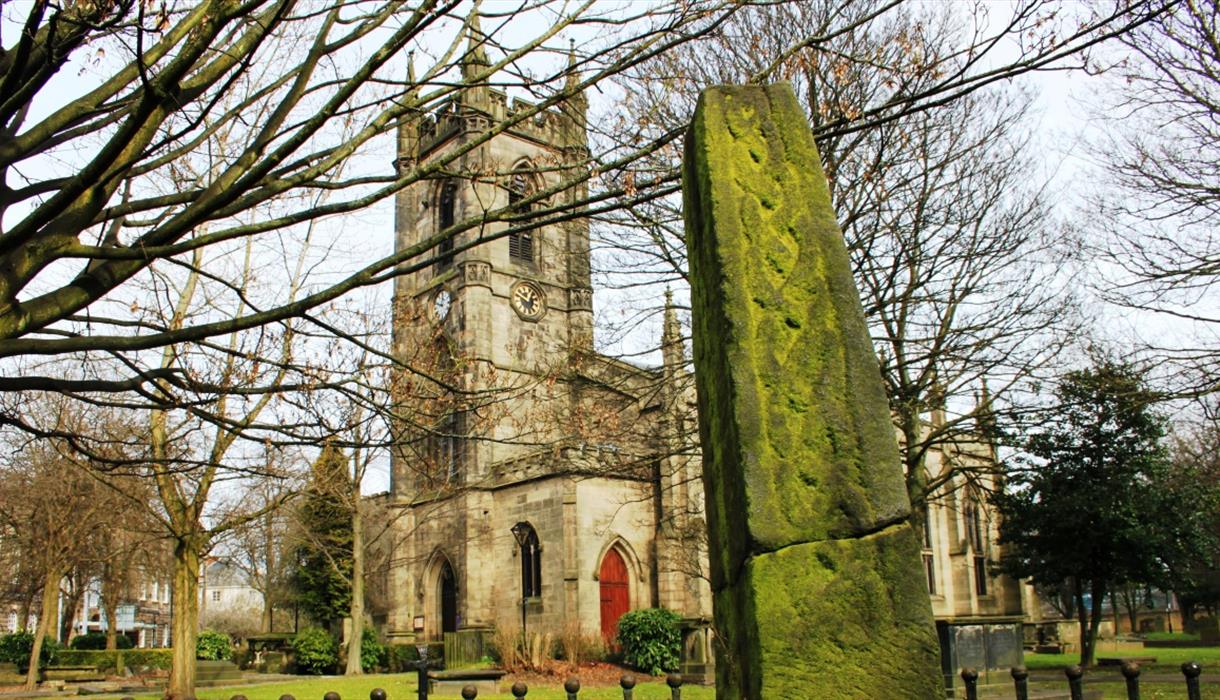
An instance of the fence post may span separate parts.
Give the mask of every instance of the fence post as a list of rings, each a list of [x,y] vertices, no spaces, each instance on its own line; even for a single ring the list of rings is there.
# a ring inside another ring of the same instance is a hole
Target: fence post
[[[385,690],[381,688],[376,688],[371,691],[369,696],[370,700],[387,700],[387,695]]]
[[[1128,660],[1123,662],[1121,668],[1121,672],[1126,680],[1127,700],[1140,700],[1139,678],[1141,671],[1139,664],[1137,662]]]
[[[461,697],[465,700],[474,700],[477,696],[478,692],[476,687],[472,684],[466,684],[461,691]]]
[[[328,691],[323,695],[323,700],[341,700],[340,694],[334,691]]]
[[[1199,677],[1202,670],[1200,664],[1193,661],[1189,661],[1182,664],[1181,670],[1186,679],[1188,700],[1201,700],[1201,695]]]
[[[671,690],[671,700],[681,700],[681,687],[683,684],[683,678],[680,674],[672,673],[667,675],[666,682]]]
[[[416,647],[420,657],[416,663],[417,677],[417,700],[428,700],[428,680],[427,676],[428,662],[428,650],[426,645],[420,645]]]
[[[578,700],[578,695],[581,685],[578,677],[574,676],[570,676],[564,683],[564,689],[567,695],[567,700]]]
[[[634,676],[630,674],[624,674],[620,680],[620,687],[622,688],[623,696],[623,700],[633,700],[633,689],[636,684],[636,680]]]
[[[1078,665],[1073,665],[1065,668],[1065,674],[1068,680],[1071,700],[1083,700],[1083,669]]]
[[[974,668],[966,667],[961,670],[960,675],[964,683],[967,700],[977,700],[977,685],[978,673]]]
[[[1012,667],[1010,673],[1014,682],[1015,694],[1016,700],[1028,700],[1028,680],[1029,674],[1027,669],[1023,666]]]
[[[280,696],[279,700],[295,700],[294,696],[290,694],[284,694]]]
[[[518,681],[511,686],[511,693],[516,698],[521,698],[525,697],[528,691],[528,687],[524,682]]]

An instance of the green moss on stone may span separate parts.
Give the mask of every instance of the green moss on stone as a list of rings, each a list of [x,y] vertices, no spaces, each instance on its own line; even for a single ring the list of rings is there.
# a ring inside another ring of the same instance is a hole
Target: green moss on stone
[[[864,538],[797,545],[772,553],[761,554],[747,562],[737,583],[716,593],[717,627],[725,653],[717,660],[718,700],[812,697],[834,699],[846,698],[929,699],[944,696],[938,669],[938,647],[929,615],[927,595],[913,551],[918,542],[910,526],[904,523]]]
[[[887,403],[840,230],[834,216],[819,158],[804,116],[788,85],[765,87],[721,87],[704,92],[688,137],[684,180],[695,320],[695,353],[702,416],[707,420],[703,443],[714,534],[746,531],[755,545],[751,551],[768,551],[795,543],[852,536],[902,518],[909,510]],[[722,540],[731,555],[721,563],[730,572],[748,552]]]

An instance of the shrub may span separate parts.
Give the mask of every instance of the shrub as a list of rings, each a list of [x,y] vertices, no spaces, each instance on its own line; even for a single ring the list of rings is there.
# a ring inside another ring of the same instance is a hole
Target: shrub
[[[617,639],[623,650],[624,659],[627,664],[653,675],[668,671],[677,671],[680,662],[681,636],[679,628],[680,617],[677,613],[663,608],[651,608],[627,612],[619,619]]]
[[[22,631],[0,636],[0,661],[15,663],[19,670],[23,672],[28,669],[28,664],[31,651],[33,647],[34,633],[29,631]],[[48,637],[44,639],[40,655],[40,667],[44,667],[55,662],[55,658],[60,648],[59,644],[53,639]]]
[[[379,642],[375,631],[365,626],[361,642],[361,666],[365,672],[374,670],[379,666],[385,666],[386,647]]]
[[[315,627],[310,627],[300,631],[292,641],[292,646],[295,656],[295,663],[299,672],[308,674],[319,675],[332,669],[338,663],[337,644],[334,638],[325,630]]]
[[[106,646],[106,633],[102,632],[90,632],[86,634],[77,636],[72,639],[69,645],[72,650],[104,650]],[[116,635],[116,643],[117,649],[129,649],[133,647],[131,639],[125,635]]]
[[[154,649],[136,649],[124,650],[120,654],[125,667],[135,670],[144,670],[151,669],[168,670],[172,667],[173,653],[172,648],[158,648]]]
[[[199,633],[196,645],[196,658],[203,660],[228,660],[232,654],[232,643],[230,637],[225,633],[209,629],[205,629]]]

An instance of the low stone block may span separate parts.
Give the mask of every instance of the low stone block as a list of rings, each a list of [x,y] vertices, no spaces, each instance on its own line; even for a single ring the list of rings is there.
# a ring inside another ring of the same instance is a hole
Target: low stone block
[[[937,667],[938,644],[928,620],[928,596],[919,570],[912,566],[910,552],[917,543],[914,531],[904,522],[863,538],[794,545],[774,552],[760,554],[747,561],[738,582],[714,593],[721,642],[716,665],[718,700],[758,700],[764,698],[885,698],[889,700],[926,700],[944,695]]]

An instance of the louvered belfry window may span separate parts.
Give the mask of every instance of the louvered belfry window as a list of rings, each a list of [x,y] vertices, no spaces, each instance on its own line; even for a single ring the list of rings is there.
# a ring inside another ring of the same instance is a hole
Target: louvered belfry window
[[[456,206],[457,184],[453,182],[446,182],[441,188],[438,205],[438,232],[446,230],[454,225],[456,218]],[[443,240],[438,246],[437,265],[440,269],[447,267],[452,263],[453,257],[454,240],[452,236]]]
[[[534,234],[532,230],[523,230],[509,235],[509,254],[511,260],[534,262]],[[509,206],[511,211],[523,213],[529,210],[528,205],[522,203],[529,192],[529,183],[524,173],[515,173],[509,185]],[[512,225],[516,227],[525,225],[524,221],[515,221]]]

